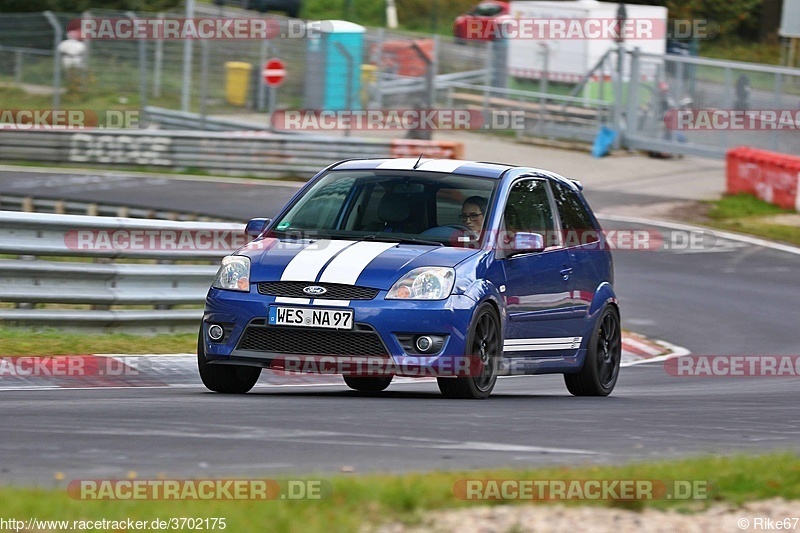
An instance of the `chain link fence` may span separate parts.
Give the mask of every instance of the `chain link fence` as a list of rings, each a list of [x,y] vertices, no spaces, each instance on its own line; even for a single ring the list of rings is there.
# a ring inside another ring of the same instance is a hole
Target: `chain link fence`
[[[519,43],[460,42],[451,37],[367,28],[347,78],[358,77],[357,91],[346,98],[353,108],[406,109],[434,106],[480,110],[516,110],[525,114],[524,125],[515,135],[591,141],[603,126],[619,131],[622,146],[656,152],[720,156],[728,147],[746,145],[788,153],[800,152],[799,128],[771,128],[763,122],[750,129],[716,128],[698,129],[669,127],[676,112],[723,110],[800,110],[800,70],[682,56],[656,55],[626,51],[620,77],[617,52],[611,51],[582,74],[562,70],[577,61],[576,51],[562,43],[541,43],[531,49],[528,68],[510,68],[500,59]],[[314,64],[309,62],[312,40],[306,36],[260,40],[85,40],[85,59],[78,69],[54,63],[60,33],[65,33],[70,20],[83,17],[134,17],[138,14],[98,9],[78,14],[5,14],[0,21],[0,89],[8,106],[80,108],[101,111],[120,109],[143,110],[148,106],[245,120],[266,127],[270,94],[260,74],[267,58],[279,57],[287,64],[285,81],[274,93],[275,109],[309,109],[308,90]],[[242,10],[199,5],[196,17],[263,18],[260,14]],[[281,35],[296,33],[303,21],[272,15]],[[141,17],[183,18],[180,13],[140,13]],[[139,125],[147,127],[145,116]]]
[[[730,147],[743,145],[785,153],[798,153],[800,147],[800,69],[795,69],[680,56],[659,56],[632,52],[626,57],[631,69],[636,75],[626,89],[626,134],[630,145],[668,153],[692,153],[703,147],[722,153]]]

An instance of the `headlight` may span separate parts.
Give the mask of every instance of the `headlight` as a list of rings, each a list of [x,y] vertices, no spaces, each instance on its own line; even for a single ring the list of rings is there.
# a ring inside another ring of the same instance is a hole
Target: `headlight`
[[[389,291],[386,297],[388,299],[435,300],[445,299],[450,295],[455,279],[455,272],[453,268],[439,267],[423,267],[412,270],[395,283]]]
[[[222,263],[217,273],[214,281],[212,287],[220,289],[249,292],[250,288],[249,282],[250,270],[250,259],[246,256],[237,256],[227,256],[222,259]]]

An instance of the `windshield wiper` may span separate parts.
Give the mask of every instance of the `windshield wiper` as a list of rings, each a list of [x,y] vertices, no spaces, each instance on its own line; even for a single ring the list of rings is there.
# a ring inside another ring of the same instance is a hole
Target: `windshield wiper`
[[[377,235],[379,234],[370,234],[362,238],[365,240],[369,240],[383,242],[397,242],[401,244],[419,244],[435,246],[444,246],[443,242],[433,241],[409,237],[396,237],[389,234]]]

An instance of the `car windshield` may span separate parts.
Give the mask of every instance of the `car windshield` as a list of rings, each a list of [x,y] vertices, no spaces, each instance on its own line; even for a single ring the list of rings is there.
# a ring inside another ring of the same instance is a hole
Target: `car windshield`
[[[502,14],[503,10],[502,5],[490,3],[482,3],[475,7],[472,14],[479,16],[490,17],[496,16]]]
[[[375,170],[365,171],[333,170],[322,177],[274,223],[272,232],[278,236],[301,238],[321,238],[392,241],[442,246],[476,247],[480,244],[497,180],[431,172]]]

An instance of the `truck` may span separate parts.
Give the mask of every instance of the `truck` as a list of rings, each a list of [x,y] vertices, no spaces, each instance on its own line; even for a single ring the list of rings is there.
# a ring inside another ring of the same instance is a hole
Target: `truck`
[[[603,2],[595,0],[579,0],[575,1],[511,1],[508,18],[509,28],[504,32],[508,45],[508,65],[509,75],[517,79],[539,80],[545,78],[551,81],[577,83],[592,69],[609,50],[616,49],[618,43],[612,34],[619,33],[619,3]],[[629,50],[637,47],[644,53],[662,55],[666,53],[668,15],[667,7],[625,4],[626,21],[623,27],[624,46]],[[610,77],[616,66],[609,62],[606,69],[595,73],[597,79],[602,76]],[[648,77],[654,74],[646,71],[640,74]],[[627,61],[623,75],[627,77]]]

